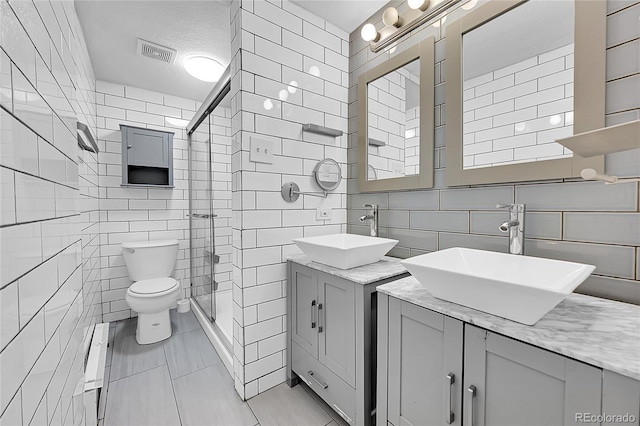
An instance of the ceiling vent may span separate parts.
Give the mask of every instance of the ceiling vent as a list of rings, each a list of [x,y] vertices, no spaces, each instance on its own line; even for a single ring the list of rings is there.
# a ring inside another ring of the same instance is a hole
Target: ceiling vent
[[[176,54],[176,50],[163,46],[145,40],[139,39],[138,40],[137,50],[139,55],[162,61],[171,64],[174,62]]]

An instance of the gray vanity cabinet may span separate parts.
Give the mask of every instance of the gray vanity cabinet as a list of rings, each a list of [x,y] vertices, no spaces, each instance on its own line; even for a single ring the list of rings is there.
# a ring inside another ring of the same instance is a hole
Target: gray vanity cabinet
[[[568,425],[581,424],[576,419],[576,413],[601,413],[602,370],[593,366],[467,324],[465,328],[464,373],[464,413],[466,424],[477,426],[494,425]]]
[[[385,378],[388,382],[388,405],[378,401],[378,414],[384,416],[385,407],[388,407],[388,421],[395,425],[434,425],[447,423],[455,425],[461,425],[460,413],[462,381],[463,326],[462,322],[397,299],[390,298],[389,304],[388,343],[388,358],[384,363],[387,353],[379,354],[379,365],[388,365],[388,373]],[[379,313],[384,309],[381,304]]]
[[[398,263],[387,260],[376,267],[384,272],[384,278],[353,281],[344,277],[357,276],[362,279],[361,273],[350,271],[337,271],[340,276],[325,272],[317,264],[304,264],[288,261],[288,321],[287,380],[290,386],[296,385],[300,380],[304,382],[347,422],[352,425],[367,426],[374,424],[375,382],[376,315],[377,303],[375,290],[377,286],[406,275],[406,270]]]
[[[292,287],[291,296],[293,303],[292,340],[302,349],[351,386],[355,388],[355,305],[354,284],[345,280],[298,265],[292,265]]]
[[[378,294],[378,367],[377,424],[397,426],[447,425],[483,426],[496,425],[577,425],[576,413],[601,413],[602,369],[491,332],[404,301],[382,294]]]

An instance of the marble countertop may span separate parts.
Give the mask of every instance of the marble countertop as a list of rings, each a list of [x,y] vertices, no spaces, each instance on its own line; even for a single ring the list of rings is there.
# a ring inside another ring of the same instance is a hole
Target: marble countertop
[[[291,256],[287,259],[295,263],[302,265],[363,285],[408,273],[406,269],[400,262],[401,259],[384,256],[380,261],[370,264],[346,270],[314,262],[306,255]]]
[[[566,356],[640,381],[640,306],[633,305],[579,294],[572,294],[547,314],[533,326],[528,326],[460,305],[434,298],[415,278],[411,276],[377,287],[377,291],[480,327]]]

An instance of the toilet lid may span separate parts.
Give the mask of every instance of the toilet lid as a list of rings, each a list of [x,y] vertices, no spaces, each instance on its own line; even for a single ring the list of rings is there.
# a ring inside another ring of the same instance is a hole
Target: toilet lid
[[[132,284],[130,288],[131,292],[139,294],[151,294],[164,292],[170,290],[176,286],[177,282],[174,278],[167,277],[160,278],[150,279],[138,281]]]

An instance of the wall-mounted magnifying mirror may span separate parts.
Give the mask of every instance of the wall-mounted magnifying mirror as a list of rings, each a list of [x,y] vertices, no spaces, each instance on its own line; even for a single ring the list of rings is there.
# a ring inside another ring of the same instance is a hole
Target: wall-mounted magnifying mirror
[[[433,187],[433,133],[434,39],[430,38],[400,53],[380,65],[364,73],[359,77],[358,86],[359,111],[358,115],[359,183],[359,191],[369,191]]]
[[[336,189],[339,185],[342,179],[342,173],[340,165],[334,160],[330,158],[326,158],[317,163],[313,171],[313,177],[320,188],[325,191],[331,191]]]
[[[582,132],[604,126],[604,48],[592,46],[593,32],[601,32],[606,13],[598,20],[601,6],[591,6],[589,1],[507,0],[498,2],[490,2],[447,26],[447,93],[446,106],[447,128],[447,185],[518,181],[578,176],[581,169],[587,167],[602,169],[603,159],[583,159],[555,141]]]

